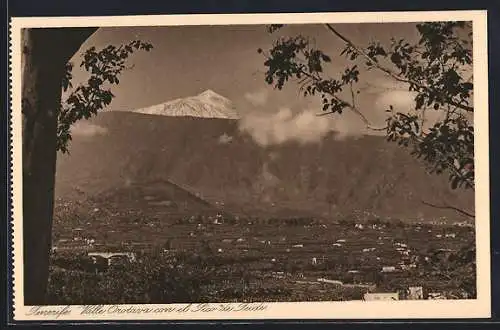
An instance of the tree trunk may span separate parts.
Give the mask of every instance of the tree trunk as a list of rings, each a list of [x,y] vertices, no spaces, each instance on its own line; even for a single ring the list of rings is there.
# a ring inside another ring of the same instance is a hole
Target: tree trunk
[[[23,224],[24,298],[26,305],[40,305],[44,303],[48,277],[54,195],[56,155],[57,121],[61,98],[61,83],[67,61],[71,58],[85,40],[93,33],[96,29],[27,29],[22,31],[22,102],[23,126],[22,130],[23,144]]]

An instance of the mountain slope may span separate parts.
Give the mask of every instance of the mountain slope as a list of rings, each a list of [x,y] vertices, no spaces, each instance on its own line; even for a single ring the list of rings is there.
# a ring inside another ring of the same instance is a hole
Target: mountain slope
[[[283,216],[310,215],[321,217],[351,216],[352,214],[373,213],[379,216],[397,218],[404,220],[432,220],[446,216],[450,221],[465,220],[452,211],[436,209],[422,204],[422,199],[438,204],[445,203],[473,210],[473,193],[450,190],[445,176],[428,175],[422,166],[405,151],[381,137],[368,136],[355,140],[338,141],[332,133],[320,144],[302,145],[291,143],[263,149],[248,136],[240,134],[236,120],[184,117],[155,116],[129,112],[109,112],[100,114],[91,122],[106,129],[107,134],[90,137],[75,137],[70,147],[71,155],[59,155],[56,179],[56,196],[68,198],[80,198],[75,192],[80,191],[89,196],[128,185],[167,180],[192,193],[213,205],[223,205],[227,212],[263,216]]]
[[[164,103],[136,110],[133,112],[156,115],[181,117],[188,116],[202,118],[212,118],[237,119],[239,116],[230,100],[218,94],[211,90],[207,90],[198,95],[190,97],[177,99]]]

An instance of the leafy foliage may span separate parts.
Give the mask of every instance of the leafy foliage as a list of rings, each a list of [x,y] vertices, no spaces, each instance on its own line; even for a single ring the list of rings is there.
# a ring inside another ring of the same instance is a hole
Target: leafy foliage
[[[329,24],[324,25],[330,32],[345,43],[345,48],[339,53],[351,63],[336,77],[326,75],[323,67],[332,62],[332,58],[319,49],[307,38],[301,35],[290,37],[279,37],[267,53],[259,48],[258,52],[264,54],[266,58],[264,64],[267,68],[264,81],[280,90],[290,80],[296,81],[304,95],[321,97],[324,114],[340,114],[347,109],[356,113],[369,129],[386,131],[387,139],[396,142],[402,146],[411,148],[411,153],[425,162],[429,167],[430,171],[439,174],[447,171],[452,189],[459,188],[474,189],[474,130],[470,120],[473,112],[472,53],[472,43],[465,36],[471,36],[471,28],[469,22],[430,22],[415,25],[419,36],[418,41],[411,43],[404,39],[391,39],[391,43],[387,46],[378,41],[373,42],[364,48],[358,47]],[[392,106],[388,109],[387,126],[380,128],[373,127],[356,105],[356,96],[361,91],[355,89],[361,78],[361,71],[378,70],[398,83],[403,83],[415,96],[415,109],[404,109],[398,112]],[[426,130],[425,111],[442,111],[444,118]],[[273,33],[284,26],[273,25],[268,28],[268,32]]]
[[[129,56],[138,50],[150,51],[153,47],[150,43],[145,43],[139,40],[135,40],[127,44],[118,47],[110,45],[100,50],[92,47],[86,51],[80,66],[90,73],[90,76],[85,84],[81,84],[72,90],[65,103],[61,105],[58,118],[57,145],[57,150],[67,154],[68,150],[68,145],[71,140],[71,126],[80,119],[87,119],[110,104],[114,96],[110,89],[105,86],[119,84],[119,76],[126,67],[125,63]],[[71,85],[73,64],[69,62],[66,66],[66,72],[62,82],[62,87],[65,92],[74,86]]]
[[[105,272],[95,272],[89,267],[93,264],[87,263],[86,269],[81,269],[80,264],[88,258],[81,256],[75,255],[66,262],[72,267],[68,269],[52,270],[49,282],[48,302],[56,304],[109,304],[150,302],[155,303],[180,303],[197,301],[200,284],[199,278],[192,267],[187,269],[175,261],[155,255],[142,256],[138,262],[113,265],[109,266]]]
[[[448,281],[455,289],[454,295],[460,297],[464,295],[469,298],[475,298],[477,295],[477,289],[476,284],[477,280],[476,273],[476,249],[474,244],[468,244],[457,251],[451,252],[445,252],[438,250],[431,249],[428,253],[430,257],[428,261],[423,262],[423,266],[428,273],[438,273],[443,279]]]

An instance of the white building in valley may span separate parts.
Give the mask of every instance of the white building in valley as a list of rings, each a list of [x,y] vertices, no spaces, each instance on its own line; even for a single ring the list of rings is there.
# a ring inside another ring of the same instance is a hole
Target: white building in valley
[[[87,255],[90,257],[98,257],[107,259],[108,263],[108,265],[111,265],[113,259],[119,257],[123,257],[127,258],[130,262],[135,262],[136,260],[136,256],[134,253],[130,252],[89,252]]]

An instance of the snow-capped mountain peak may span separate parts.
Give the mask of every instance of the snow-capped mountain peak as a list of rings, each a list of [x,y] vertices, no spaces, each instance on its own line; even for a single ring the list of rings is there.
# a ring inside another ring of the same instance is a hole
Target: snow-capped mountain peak
[[[228,99],[209,89],[197,95],[189,97],[176,99],[171,101],[136,110],[134,112],[157,115],[170,116],[184,116],[206,118],[239,119],[239,116],[232,102]]]
[[[210,89],[208,89],[198,95],[199,97],[211,99],[227,99],[222,96],[218,94],[212,90]]]

